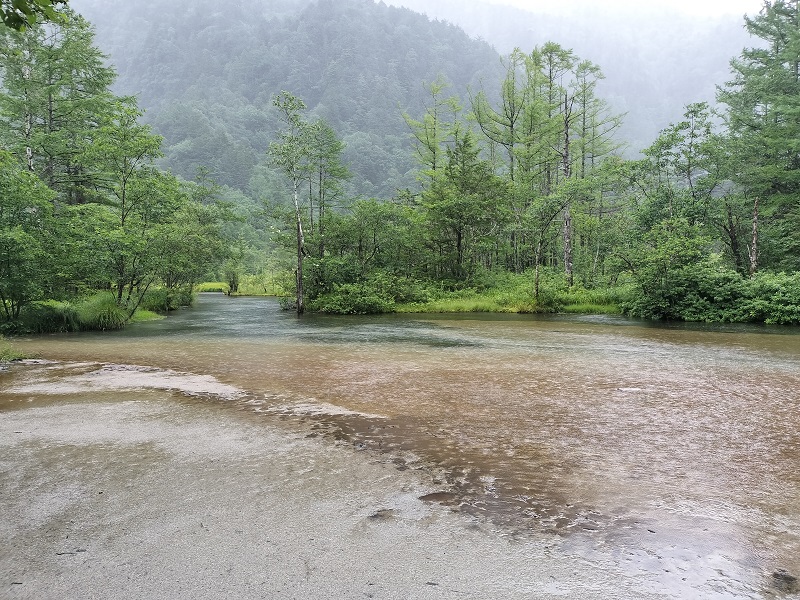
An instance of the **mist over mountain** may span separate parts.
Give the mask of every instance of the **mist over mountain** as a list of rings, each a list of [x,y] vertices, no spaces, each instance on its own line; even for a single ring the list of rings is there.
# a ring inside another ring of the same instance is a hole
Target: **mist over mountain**
[[[618,135],[631,156],[650,144],[662,128],[681,118],[685,103],[714,100],[715,86],[726,81],[729,60],[749,43],[738,18],[695,19],[675,13],[655,12],[646,19],[588,2],[574,15],[536,14],[483,2],[392,0],[393,6],[368,0],[243,0],[221,3],[210,0],[182,0],[166,3],[155,0],[71,0],[70,5],[96,25],[98,44],[118,70],[117,93],[136,94],[149,122],[165,137],[166,165],[183,177],[192,177],[198,165],[207,165],[219,182],[259,195],[270,178],[264,173],[265,151],[278,126],[270,105],[271,96],[285,89],[305,99],[311,114],[327,119],[346,144],[345,158],[354,170],[351,193],[383,197],[415,184],[415,165],[409,133],[401,112],[420,117],[429,98],[424,85],[442,75],[453,84],[450,91],[468,104],[468,90],[485,89],[492,98],[504,73],[501,57],[516,46],[527,52],[550,39],[599,65],[607,76],[597,91],[617,113],[627,113]]]
[[[629,144],[628,154],[636,154],[651,143],[661,129],[681,118],[685,104],[702,101],[714,104],[716,87],[729,79],[729,60],[754,43],[744,28],[742,15],[723,14],[716,17],[698,17],[686,14],[674,8],[654,6],[647,2],[637,2],[635,11],[596,0],[573,0],[553,6],[545,13],[535,13],[500,4],[491,4],[478,0],[463,2],[456,0],[387,0],[389,4],[406,7],[458,25],[470,35],[487,41],[504,56],[516,47],[526,52],[548,41],[554,41],[600,66],[607,78],[598,86],[599,94],[609,101],[615,111],[627,114],[618,136]]]
[[[271,105],[271,97],[284,89],[304,99],[312,115],[327,119],[346,144],[346,157],[354,173],[353,192],[385,197],[415,183],[415,165],[409,131],[401,112],[421,116],[428,96],[423,82],[432,82],[442,73],[452,84],[452,92],[466,98],[467,87],[477,87],[481,80],[498,81],[502,69],[498,55],[487,43],[473,40],[457,27],[405,9],[365,0],[323,0],[316,2],[282,0],[253,0],[221,4],[210,0],[177,1],[165,5],[155,0],[125,1],[76,0],[70,4],[96,25],[98,45],[107,53],[120,74],[115,89],[120,94],[136,94],[149,122],[165,137],[166,165],[179,174],[191,178],[197,165],[207,165],[219,182],[258,193],[258,165],[265,163],[265,152],[278,127]]]

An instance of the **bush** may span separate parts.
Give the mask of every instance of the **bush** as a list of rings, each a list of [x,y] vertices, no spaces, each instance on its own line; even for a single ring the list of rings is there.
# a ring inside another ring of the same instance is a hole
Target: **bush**
[[[56,333],[76,331],[80,329],[80,321],[78,313],[75,307],[65,302],[47,301],[49,302],[34,303],[24,307],[18,320],[5,322],[0,325],[2,332],[9,334],[31,334]]]
[[[139,306],[140,309],[153,312],[167,312],[172,311],[184,306],[190,306],[194,299],[193,294],[189,289],[183,288],[155,288],[147,291],[144,296]]]
[[[795,325],[800,323],[800,273],[757,273],[754,277],[746,281],[742,298],[738,301],[737,312],[738,320],[745,321],[763,322],[769,324]]]
[[[77,311],[80,323],[80,330],[109,330],[120,329],[124,327],[128,320],[128,312],[122,308],[118,306],[112,294],[108,293],[100,293],[86,299],[77,305]]]
[[[645,286],[640,283],[638,291],[631,300],[622,305],[627,314],[647,318],[713,322],[753,322],[771,324],[800,324],[800,273],[787,274],[762,272],[749,279],[722,264],[719,256],[713,256],[693,265],[689,265],[673,270],[659,285]]]
[[[337,285],[334,291],[320,296],[309,303],[309,309],[319,312],[337,314],[374,314],[392,312],[395,304],[393,298],[386,295],[384,291],[375,286],[375,282],[365,282],[361,283]]]

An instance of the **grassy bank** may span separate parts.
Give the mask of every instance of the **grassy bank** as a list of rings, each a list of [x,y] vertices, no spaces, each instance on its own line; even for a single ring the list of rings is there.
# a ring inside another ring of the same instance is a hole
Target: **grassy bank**
[[[0,333],[14,335],[114,330],[124,328],[128,323],[147,321],[163,318],[163,314],[180,307],[190,305],[193,299],[193,294],[187,291],[158,288],[147,292],[132,315],[133,307],[119,306],[112,292],[102,292],[70,301],[58,301],[52,300],[34,303],[24,307],[18,319],[0,322]]]
[[[622,286],[611,288],[587,289],[578,285],[569,288],[562,283],[563,277],[548,274],[542,275],[538,295],[535,291],[532,273],[520,274],[490,274],[469,286],[457,286],[443,282],[416,280],[381,274],[356,283],[335,284],[331,290],[312,298],[307,298],[308,311],[338,314],[419,313],[456,313],[477,312],[500,313],[559,313],[620,314],[620,306],[630,295],[631,287]]]
[[[523,283],[513,290],[507,287],[478,290],[473,289],[447,293],[442,297],[423,302],[402,303],[395,306],[395,312],[404,313],[456,313],[477,312],[500,313],[560,313],[583,314],[621,314],[620,302],[624,300],[627,290],[618,288],[588,290],[580,287],[574,287],[567,290],[541,289],[538,300],[534,296],[532,290]]]
[[[33,358],[17,350],[6,340],[0,335],[0,364],[21,360],[28,358]]]

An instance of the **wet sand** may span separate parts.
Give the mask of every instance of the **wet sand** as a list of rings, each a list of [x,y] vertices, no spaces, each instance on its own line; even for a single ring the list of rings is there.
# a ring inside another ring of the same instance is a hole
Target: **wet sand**
[[[498,527],[423,498],[441,491],[423,472],[399,471],[386,458],[282,426],[277,419],[240,414],[224,403],[150,387],[140,380],[136,389],[81,388],[83,373],[57,373],[63,393],[48,394],[46,384],[55,375],[42,373],[36,390],[36,366],[18,366],[0,376],[0,595],[10,599],[131,598],[358,598],[413,599],[444,598],[538,599],[561,598],[647,599],[662,597],[647,573],[634,576],[621,570],[615,561],[591,562],[566,552],[559,537],[544,534],[516,537]],[[24,371],[27,385],[14,388],[15,374]]]

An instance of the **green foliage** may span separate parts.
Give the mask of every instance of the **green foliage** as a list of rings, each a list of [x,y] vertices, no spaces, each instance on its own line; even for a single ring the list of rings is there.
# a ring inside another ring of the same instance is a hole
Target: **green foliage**
[[[625,313],[646,318],[710,322],[749,322],[788,325],[800,325],[800,273],[793,274],[761,272],[749,279],[723,264],[718,255],[712,255],[694,264],[688,264],[672,272],[672,284],[668,291],[656,296],[640,294],[623,305]]]
[[[154,312],[146,310],[137,309],[134,314],[129,320],[129,323],[134,323],[152,321],[164,319],[164,315]]]
[[[225,282],[202,282],[194,285],[194,291],[198,293],[213,292],[220,292],[224,293],[228,291],[228,284]]]
[[[76,307],[81,330],[109,330],[122,329],[127,323],[129,319],[129,312],[117,304],[115,296],[110,293],[101,293],[81,301]]]
[[[743,321],[762,322],[769,324],[790,325],[800,325],[800,273],[774,273],[760,272],[751,279],[746,281],[743,297],[737,302],[736,311],[737,320]]]
[[[339,314],[366,314],[394,312],[397,304],[424,303],[441,296],[441,290],[437,290],[434,284],[397,276],[383,271],[374,271],[368,278],[352,283],[332,283],[332,289],[321,294],[309,303],[311,309],[323,312]]]
[[[54,275],[48,249],[54,245],[52,236],[57,224],[52,218],[51,191],[32,174],[21,169],[7,152],[0,150],[0,303],[3,318],[10,321],[19,318],[22,308],[32,302],[42,299]]]
[[[58,18],[55,9],[58,5],[66,4],[67,0],[3,0],[0,3],[0,19],[7,27],[21,31],[41,20],[52,20]]]
[[[3,80],[3,89],[0,95],[0,113],[4,126],[0,131],[0,141],[12,152],[19,162],[35,173],[67,203],[86,202],[103,179],[94,162],[93,150],[99,141],[96,134],[109,114],[113,101],[109,88],[116,76],[114,70],[106,66],[105,58],[93,44],[93,32],[88,22],[70,10],[66,10],[53,25],[32,27],[24,32],[0,31],[0,76]]]
[[[171,288],[163,287],[161,288],[151,288],[143,296],[138,308],[144,310],[159,313],[163,313],[172,311],[182,307],[190,306],[194,302],[194,297],[191,289],[187,288]]]
[[[800,138],[800,78],[797,73],[800,62],[800,6],[795,0],[777,0],[764,3],[763,9],[755,16],[745,18],[745,27],[751,35],[762,40],[756,46],[743,50],[740,56],[731,61],[732,78],[718,94],[719,101],[727,106],[726,114],[733,167],[729,175],[753,207],[754,199],[759,201],[762,220],[768,222],[767,232],[779,239],[766,239],[765,252],[759,246],[760,268],[774,269],[797,268],[797,255],[794,251],[800,242],[797,228],[786,222],[796,209],[800,190],[800,157],[798,145]]]
[[[385,290],[371,282],[356,283],[336,285],[334,291],[321,295],[309,304],[311,309],[320,312],[338,314],[372,314],[392,312],[394,308],[394,302],[391,297],[385,294]]]
[[[0,335],[0,363],[6,363],[25,359],[30,357],[28,355],[16,349]]]
[[[4,322],[0,325],[0,329],[6,333],[19,335],[24,334],[59,333],[77,331],[81,329],[80,317],[75,307],[69,303],[63,302],[47,301],[49,302],[33,303],[26,306],[17,319]]]

